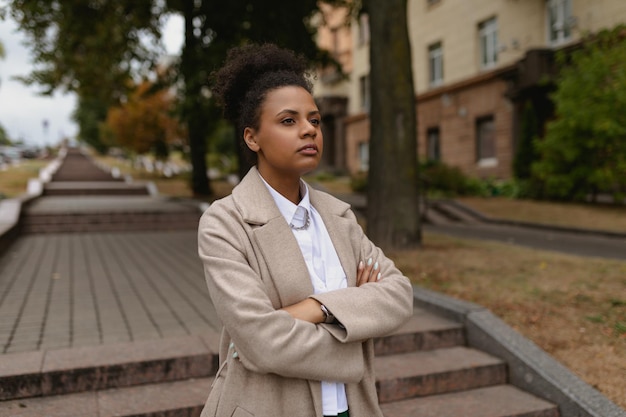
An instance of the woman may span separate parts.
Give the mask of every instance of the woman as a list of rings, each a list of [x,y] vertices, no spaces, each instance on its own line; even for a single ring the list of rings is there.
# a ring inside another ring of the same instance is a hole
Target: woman
[[[211,298],[223,325],[220,349],[220,365],[202,416],[308,417],[333,416],[367,417],[382,416],[377,399],[373,369],[373,338],[388,334],[406,321],[412,313],[412,288],[410,283],[365,235],[347,204],[327,194],[311,188],[300,178],[318,167],[323,149],[320,113],[311,94],[311,86],[306,77],[306,62],[291,51],[268,44],[247,46],[230,51],[226,64],[216,74],[214,92],[221,101],[225,117],[234,123],[247,149],[256,156],[256,164],[234,189],[231,195],[212,204],[202,217],[199,226],[199,249]]]

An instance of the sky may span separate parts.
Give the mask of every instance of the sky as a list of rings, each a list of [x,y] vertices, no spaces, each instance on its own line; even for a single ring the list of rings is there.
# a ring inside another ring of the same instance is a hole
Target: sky
[[[4,59],[0,59],[0,123],[12,140],[23,140],[26,145],[40,146],[57,145],[62,138],[74,138],[78,131],[77,125],[70,119],[76,104],[76,95],[57,92],[52,96],[42,96],[38,94],[42,87],[28,86],[12,78],[16,76],[28,75],[33,68],[28,48],[23,45],[24,36],[16,31],[17,25],[8,15],[4,20],[0,20],[0,42],[4,45],[5,55]],[[168,54],[178,54],[184,38],[182,17],[178,16],[170,17],[165,25],[163,39],[164,45]],[[5,1],[0,0],[0,7],[5,6]]]

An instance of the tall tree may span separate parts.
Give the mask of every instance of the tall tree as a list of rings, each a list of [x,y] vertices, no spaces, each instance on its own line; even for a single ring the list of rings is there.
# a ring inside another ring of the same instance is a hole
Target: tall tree
[[[142,81],[128,97],[127,101],[119,106],[109,108],[106,122],[107,130],[112,133],[114,144],[123,148],[131,150],[139,154],[147,153],[152,151],[158,159],[166,159],[168,146],[182,136],[177,120],[172,117],[173,110],[175,105],[172,94],[166,89],[153,90],[153,84],[148,81]]]
[[[421,245],[421,231],[419,201],[419,178],[417,154],[417,141],[416,102],[412,72],[411,52],[407,24],[407,0],[363,0],[364,11],[368,13],[371,31],[370,42],[370,74],[371,96],[370,119],[370,164],[368,178],[367,230],[371,239],[384,249],[403,249]]]
[[[87,1],[77,0],[10,0],[9,5],[11,14],[26,37],[32,53],[35,70],[22,81],[42,87],[41,94],[51,94],[58,89],[77,93],[79,107],[75,114],[80,130],[79,136],[88,143],[101,148],[95,121],[102,122],[106,116],[106,109],[117,102],[126,92],[127,80],[139,72],[145,71],[153,65],[154,51],[146,46],[146,38],[158,39],[158,14],[152,0],[135,0],[122,2],[113,0]]]
[[[259,42],[271,42],[294,49],[312,59],[320,60],[324,55],[320,54],[313,39],[315,31],[309,21],[318,6],[316,0],[276,0],[272,1],[236,0],[225,2],[210,0],[133,0],[129,1],[105,0],[92,1],[74,0],[10,0],[11,13],[30,40],[36,64],[41,66],[24,81],[45,86],[44,94],[59,88],[77,92],[81,108],[76,113],[84,140],[93,140],[93,120],[103,121],[108,107],[115,104],[126,92],[126,81],[140,70],[150,66],[155,58],[143,41],[148,34],[158,38],[159,20],[164,11],[181,14],[185,19],[185,42],[180,64],[182,102],[181,114],[187,125],[193,169],[192,189],[195,195],[209,195],[211,190],[206,173],[206,138],[215,125],[219,115],[210,95],[210,73],[221,65],[229,48],[250,41]]]
[[[210,0],[167,0],[167,10],[181,14],[185,20],[185,42],[180,62],[180,75],[183,82],[182,117],[187,125],[193,169],[192,189],[195,195],[210,195],[211,189],[206,173],[205,155],[207,147],[206,141],[209,134],[217,125],[219,112],[209,93],[211,86],[210,74],[222,64],[229,48],[248,42],[270,42],[293,49],[305,55],[314,62],[329,62],[328,55],[319,51],[313,39],[315,31],[309,20],[317,9],[317,2],[313,0],[303,0],[295,2],[288,0],[277,0],[262,2],[250,0],[237,0],[226,2],[218,2]],[[240,157],[240,175],[246,172],[249,167],[244,159]],[[235,134],[238,149],[240,149],[242,139],[240,134]]]

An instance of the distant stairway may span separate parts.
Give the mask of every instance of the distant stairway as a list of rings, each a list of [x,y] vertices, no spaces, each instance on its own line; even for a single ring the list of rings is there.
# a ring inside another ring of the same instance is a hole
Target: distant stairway
[[[422,218],[425,223],[436,225],[455,223],[474,224],[486,221],[485,218],[478,213],[455,201],[442,199],[438,200],[429,200],[422,209]]]
[[[42,196],[29,203],[23,210],[20,225],[21,233],[97,232],[116,231],[165,230],[197,229],[200,213],[197,202],[153,195],[157,193],[152,183],[142,182],[127,182],[115,177],[110,173],[99,167],[88,157],[79,150],[70,147],[58,169],[52,176],[51,181],[44,185]]]
[[[208,330],[207,335],[88,348],[1,355],[0,360],[0,388],[0,415],[73,415],[106,417],[111,416],[198,416],[210,389],[211,379],[217,368],[217,347],[218,335]],[[377,388],[382,409],[386,417],[559,417],[558,407],[508,384],[506,361],[467,346],[464,326],[421,309],[416,309],[413,318],[395,334],[375,340]],[[30,355],[32,359],[32,368],[13,369],[1,366],[12,362],[11,355]]]

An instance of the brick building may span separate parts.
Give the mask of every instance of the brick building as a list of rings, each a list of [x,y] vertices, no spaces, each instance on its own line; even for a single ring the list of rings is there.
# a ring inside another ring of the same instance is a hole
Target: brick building
[[[508,178],[512,176],[512,165],[519,134],[522,112],[525,106],[531,106],[541,127],[552,114],[552,105],[548,96],[552,86],[543,81],[554,72],[554,58],[556,51],[576,45],[584,34],[591,33],[626,22],[626,3],[622,0],[449,0],[408,0],[408,17],[418,118],[418,151],[420,160],[433,159],[461,168],[466,174],[478,177]],[[348,77],[343,80],[329,69],[317,79],[315,94],[327,125],[325,135],[331,153],[326,160],[326,166],[354,174],[368,168],[369,112],[369,28],[366,14],[347,25],[346,10],[325,8],[325,18],[320,20],[319,45],[334,53]]]

